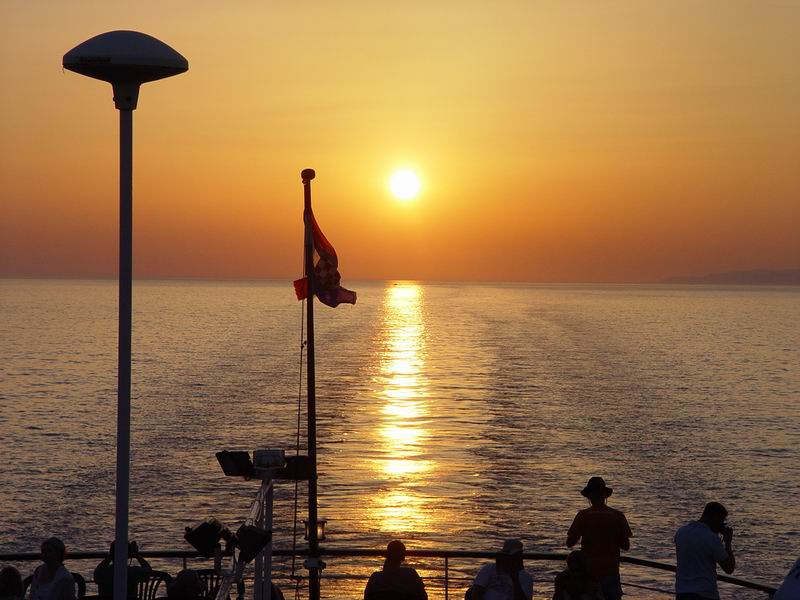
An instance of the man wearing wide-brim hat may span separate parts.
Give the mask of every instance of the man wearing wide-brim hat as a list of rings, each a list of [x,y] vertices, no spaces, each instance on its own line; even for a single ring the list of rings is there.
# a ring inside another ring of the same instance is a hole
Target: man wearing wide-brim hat
[[[588,573],[601,589],[606,600],[619,600],[623,594],[620,582],[619,569],[620,550],[628,550],[630,546],[629,539],[632,533],[624,514],[620,511],[607,506],[606,502],[613,492],[612,488],[608,487],[602,477],[592,477],[580,493],[591,502],[591,506],[578,512],[569,530],[566,543],[569,548],[580,542],[582,551],[586,554]]]

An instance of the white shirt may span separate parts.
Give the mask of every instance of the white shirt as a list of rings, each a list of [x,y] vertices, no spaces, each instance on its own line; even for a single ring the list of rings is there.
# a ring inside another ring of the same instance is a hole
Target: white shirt
[[[693,521],[678,529],[674,539],[676,547],[677,561],[676,582],[675,586],[676,594],[693,593],[705,598],[718,600],[716,564],[727,559],[728,555],[718,534],[714,533],[706,524],[698,521]]]
[[[773,596],[772,600],[796,600],[800,599],[800,559],[798,559],[784,580],[780,587]]]
[[[70,592],[69,598],[75,598],[74,583],[72,575],[62,564],[57,569],[52,580],[45,583],[40,580],[41,571],[44,567],[38,567],[34,574],[31,586],[31,591],[30,596],[31,600],[58,600],[62,597],[66,597],[65,592]]]
[[[478,585],[485,588],[484,600],[514,600],[514,585],[510,576],[504,573],[498,575],[496,564],[490,563],[482,567],[475,578],[474,585]],[[518,579],[524,595],[527,600],[531,600],[533,595],[533,578],[526,572],[522,569],[518,573]]]

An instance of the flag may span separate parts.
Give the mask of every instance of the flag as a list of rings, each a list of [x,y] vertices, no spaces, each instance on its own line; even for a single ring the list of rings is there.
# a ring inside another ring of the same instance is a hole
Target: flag
[[[356,304],[357,294],[340,286],[341,275],[338,271],[338,258],[335,250],[322,232],[310,209],[307,214],[304,213],[304,219],[310,217],[312,225],[312,233],[315,264],[314,271],[314,280],[315,294],[322,303],[335,308],[341,303]],[[308,295],[308,286],[307,277],[294,281],[295,292],[298,300],[304,300]]]

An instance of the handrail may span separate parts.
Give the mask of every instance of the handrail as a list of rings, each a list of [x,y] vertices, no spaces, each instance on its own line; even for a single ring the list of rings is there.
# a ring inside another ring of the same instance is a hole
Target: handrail
[[[485,551],[406,549],[406,556],[411,557],[452,559],[450,558],[492,559],[497,556],[497,552]],[[341,557],[385,557],[385,550],[365,548],[319,548],[320,556]],[[180,559],[205,558],[195,550],[154,550],[139,552],[145,558]],[[777,591],[775,587],[726,575],[718,574],[717,580],[748,589],[760,591],[771,595]],[[620,559],[621,563],[630,564],[670,572],[676,572],[675,565],[636,557],[623,555]],[[40,560],[41,555],[37,552],[0,552],[0,561],[11,562],[22,562]],[[568,554],[561,552],[523,552],[523,558],[527,560],[542,561],[564,561]],[[107,551],[69,551],[66,559],[78,560],[103,559],[108,555]],[[306,549],[291,550],[275,548],[272,552],[273,556],[284,557],[308,555]]]
[[[773,595],[777,590],[777,588],[756,582],[745,580],[722,574],[717,574],[717,580],[746,588],[764,592]],[[676,566],[671,564],[658,562],[647,559],[644,559],[631,556],[621,556],[620,559],[622,563],[632,564],[672,572],[676,572]]]

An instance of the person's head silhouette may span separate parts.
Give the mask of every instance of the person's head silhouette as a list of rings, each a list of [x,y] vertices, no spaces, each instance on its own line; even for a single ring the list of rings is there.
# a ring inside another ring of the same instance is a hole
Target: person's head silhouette
[[[15,598],[22,599],[24,594],[23,581],[19,572],[14,566],[5,566],[0,573],[0,597],[5,598]]]
[[[387,545],[386,559],[385,564],[389,566],[398,566],[405,560],[406,548],[404,544],[399,540],[394,540]]]
[[[41,552],[42,560],[47,566],[53,570],[63,563],[66,555],[66,551],[64,543],[59,539],[55,537],[50,537],[41,543]]]
[[[605,504],[607,498],[612,495],[613,489],[607,486],[603,478],[595,476],[590,478],[586,486],[581,491],[581,495],[589,499],[592,505],[598,505]]]
[[[184,569],[177,574],[167,589],[167,596],[169,600],[193,600],[203,596],[205,591],[205,587],[197,572],[191,569]]]
[[[709,502],[705,507],[700,520],[708,525],[711,530],[717,533],[722,532],[726,526],[725,521],[728,515],[727,509],[721,504],[717,502]]]

